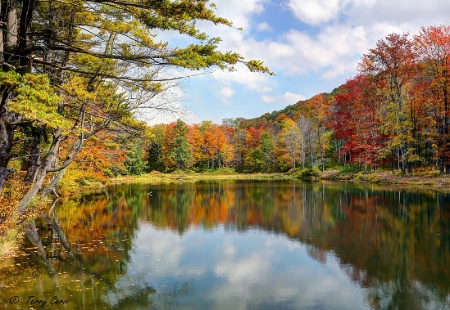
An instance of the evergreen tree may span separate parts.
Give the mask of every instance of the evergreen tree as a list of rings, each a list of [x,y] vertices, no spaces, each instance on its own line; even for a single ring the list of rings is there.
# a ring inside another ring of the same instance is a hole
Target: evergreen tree
[[[187,139],[188,128],[182,120],[178,119],[176,124],[174,128],[175,130],[175,136],[171,144],[171,148],[170,157],[175,161],[177,169],[185,169],[190,167],[193,159],[192,154],[189,143]]]
[[[128,155],[126,160],[125,162],[125,166],[129,174],[134,175],[140,175],[140,174],[144,173],[147,168],[147,166],[144,160],[144,155],[142,143],[137,143],[132,149]]]

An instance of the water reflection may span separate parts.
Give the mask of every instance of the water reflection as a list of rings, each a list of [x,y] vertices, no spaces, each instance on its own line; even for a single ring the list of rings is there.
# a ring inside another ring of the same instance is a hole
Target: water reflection
[[[29,255],[11,262],[0,271],[0,285],[2,292],[0,308],[21,309],[29,295],[46,301],[50,310],[55,307],[48,304],[53,296],[69,299],[69,304],[59,308],[138,309],[389,309],[450,309],[450,199],[449,195],[435,192],[409,192],[402,189],[335,183],[251,182],[204,182],[194,184],[115,187],[106,195],[87,196],[80,201],[68,201],[58,208],[58,220],[69,241],[74,257],[67,257],[51,231],[41,227],[41,235],[57,274],[52,277]],[[19,296],[22,300],[16,305],[10,305],[11,296]]]

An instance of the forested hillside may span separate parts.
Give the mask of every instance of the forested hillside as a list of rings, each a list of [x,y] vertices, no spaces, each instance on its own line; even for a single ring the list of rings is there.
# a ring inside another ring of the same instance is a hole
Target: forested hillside
[[[170,12],[158,6],[145,6],[144,10],[160,16],[160,20],[151,20],[133,4],[97,5],[77,11],[69,1],[35,8],[40,13],[30,17],[22,16],[17,22],[25,27],[32,25],[33,34],[17,41],[5,35],[1,91],[3,95],[0,185],[4,182],[8,167],[24,172],[22,184],[26,190],[19,204],[24,211],[37,194],[48,195],[60,181],[69,192],[77,184],[105,180],[110,177],[156,171],[167,172],[181,170],[209,171],[224,167],[240,172],[285,172],[295,168],[318,172],[331,168],[350,166],[368,171],[383,168],[411,175],[417,168],[431,170],[441,174],[450,173],[450,96],[449,81],[450,25],[423,27],[417,35],[393,33],[382,39],[360,59],[357,75],[328,94],[319,94],[309,99],[253,119],[224,119],[220,125],[205,120],[199,124],[187,124],[181,120],[173,123],[150,126],[138,121],[135,112],[141,108],[167,109],[152,103],[152,98],[171,86],[171,80],[158,75],[166,68],[178,67],[196,69],[213,66],[228,68],[244,60],[238,54],[216,52],[216,39],[204,41],[207,36],[197,30],[189,18],[181,20],[177,17],[179,4],[195,18],[231,25],[229,21],[216,17],[206,7],[198,14],[199,4],[192,5],[167,2]],[[177,31],[200,41],[199,45],[190,45],[184,49],[177,48],[169,52],[167,45],[153,41],[147,30],[161,27]],[[270,72],[258,61],[247,61],[247,65],[251,71]],[[86,32],[83,23],[102,30],[97,34]],[[60,22],[54,20],[50,12],[54,8],[62,13]],[[112,23],[97,12],[115,18]],[[131,38],[136,42],[131,46],[124,43]],[[133,28],[126,20],[129,16],[133,21]]]
[[[365,170],[383,168],[397,170],[409,175],[417,168],[436,169],[441,174],[450,173],[450,78],[449,74],[450,38],[450,26],[423,27],[418,35],[392,34],[382,39],[361,58],[358,68],[359,74],[337,88],[330,94],[318,94],[310,99],[254,119],[225,119],[222,124],[214,124],[207,121],[189,126],[181,121],[171,124],[151,127],[152,136],[148,146],[148,169],[163,171],[177,169],[212,169],[220,167],[230,167],[242,171],[286,171],[292,168],[315,168],[321,170],[334,166],[353,165]]]

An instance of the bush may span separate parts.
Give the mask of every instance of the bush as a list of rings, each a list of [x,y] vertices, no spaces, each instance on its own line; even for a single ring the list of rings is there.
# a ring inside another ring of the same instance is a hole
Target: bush
[[[298,169],[294,170],[292,169],[288,171],[288,174],[295,176],[297,178],[307,180],[314,180],[320,178],[320,172],[315,169],[307,168],[303,168],[305,169]]]

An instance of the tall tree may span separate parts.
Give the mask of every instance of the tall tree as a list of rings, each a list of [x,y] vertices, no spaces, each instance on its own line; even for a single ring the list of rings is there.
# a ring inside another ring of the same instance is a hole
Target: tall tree
[[[152,170],[161,171],[165,171],[165,166],[163,162],[163,146],[166,126],[163,124],[152,126],[151,131],[151,135],[148,152],[148,157],[147,155],[148,160],[147,165],[150,171]]]
[[[434,143],[437,148],[437,164],[442,175],[445,169],[447,174],[450,174],[450,25],[441,25],[439,26],[422,27],[420,33],[414,37],[415,47],[422,66],[421,75],[424,77],[420,80],[426,84],[426,93],[423,99],[431,104],[429,115],[433,116],[433,120],[435,124],[434,133]]]
[[[279,135],[278,154],[279,152],[280,159],[286,163],[290,163],[290,166],[294,169],[296,168],[296,164],[300,151],[302,135],[296,123],[292,119],[288,118],[283,121],[282,125],[282,129]]]
[[[166,134],[167,138],[170,139],[169,146],[170,148],[169,157],[175,164],[176,168],[181,169],[185,169],[190,167],[192,163],[192,155],[189,143],[187,137],[188,132],[188,128],[182,120],[178,119],[175,125],[171,128],[172,132]]]
[[[413,43],[408,34],[394,34],[389,35],[385,38],[378,41],[375,48],[369,50],[369,53],[365,55],[359,65],[359,69],[362,73],[372,76],[382,92],[384,96],[385,103],[382,111],[385,122],[384,132],[390,136],[390,148],[397,153],[397,157],[402,171],[405,174],[407,166],[410,173],[412,167],[410,157],[414,157],[412,153],[413,149],[410,147],[413,143],[412,124],[409,112],[411,100],[408,94],[407,87],[415,73],[415,63],[417,58],[413,47]]]
[[[238,53],[217,51],[220,38],[211,38],[196,27],[197,21],[208,21],[218,25],[232,26],[231,22],[214,14],[214,5],[204,0],[149,1],[83,0],[44,1],[36,0],[6,0],[2,2],[0,19],[3,37],[0,47],[0,61],[2,68],[0,79],[0,189],[4,182],[14,140],[14,134],[24,126],[46,126],[50,131],[50,142],[48,147],[42,150],[31,188],[20,203],[20,212],[24,211],[35,196],[42,191],[48,174],[56,173],[55,180],[76,157],[86,140],[102,130],[130,128],[140,130],[133,121],[133,112],[140,108],[169,109],[152,100],[154,96],[168,88],[181,75],[172,71],[180,67],[195,70],[216,66],[222,69],[233,69],[234,64],[243,63],[252,71],[269,72],[260,61],[245,61]],[[154,34],[160,31],[175,31],[190,38],[191,43],[183,47],[172,47]],[[58,162],[59,145],[65,140],[74,142],[65,158]]]
[[[368,166],[376,166],[379,158],[379,151],[382,146],[382,140],[379,133],[380,121],[378,112],[379,110],[379,101],[377,98],[376,90],[369,76],[360,75],[348,81],[340,88],[340,93],[335,96],[335,100],[333,106],[333,113],[331,117],[335,138],[340,139],[343,141],[340,151],[346,157],[349,162],[355,162],[359,164],[363,164],[366,172]]]

